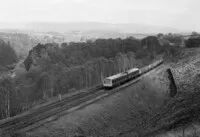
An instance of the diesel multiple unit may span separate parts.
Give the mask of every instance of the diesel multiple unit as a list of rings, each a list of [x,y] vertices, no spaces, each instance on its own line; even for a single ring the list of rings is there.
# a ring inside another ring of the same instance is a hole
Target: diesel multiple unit
[[[148,71],[154,68],[162,63],[163,63],[163,59],[161,59],[153,63],[152,64],[145,67],[141,69],[135,68],[133,68],[127,71],[120,73],[117,74],[106,78],[103,81],[103,86],[106,88],[112,88],[119,85],[124,83],[135,78]]]

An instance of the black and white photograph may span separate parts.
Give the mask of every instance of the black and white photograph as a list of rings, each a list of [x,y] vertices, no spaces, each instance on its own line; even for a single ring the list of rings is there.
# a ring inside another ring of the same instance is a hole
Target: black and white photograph
[[[0,0],[0,137],[200,137],[200,13],[200,0],[194,0]]]

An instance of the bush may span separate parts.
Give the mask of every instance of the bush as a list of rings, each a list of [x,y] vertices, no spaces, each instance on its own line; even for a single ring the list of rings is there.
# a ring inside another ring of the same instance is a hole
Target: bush
[[[187,49],[188,48],[200,47],[200,37],[193,37],[189,38],[189,39],[185,41],[186,45]]]

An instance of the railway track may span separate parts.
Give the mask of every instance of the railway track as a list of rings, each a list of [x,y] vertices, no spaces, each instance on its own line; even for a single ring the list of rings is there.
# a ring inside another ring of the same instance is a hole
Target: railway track
[[[83,102],[87,101],[87,100],[100,95],[101,93],[102,92],[97,92],[93,94],[91,93],[80,99],[74,98],[71,98],[71,100],[73,99],[73,101],[69,102],[63,102],[66,104],[60,104],[60,103],[55,105],[53,109],[46,108],[42,110],[43,111],[39,113],[41,114],[38,114],[39,112],[36,114],[32,114],[27,116],[29,117],[24,117],[22,121],[18,121],[18,118],[17,120],[18,122],[13,125],[12,126],[13,121],[11,124],[9,123],[5,126],[4,130],[11,131],[15,131],[22,128],[26,128],[25,127],[37,122],[39,122],[41,120],[46,119],[46,118],[54,115],[63,111],[72,107],[74,107],[78,105]],[[56,105],[60,105],[59,107]]]
[[[65,109],[66,109],[71,105],[72,108],[75,105],[73,104],[77,104],[76,100],[82,100],[81,96],[82,97],[91,97],[91,95],[95,95],[101,90],[101,86],[96,86],[96,87],[89,89],[89,91],[88,92],[84,92],[77,94],[52,103],[41,107],[37,109],[25,114],[26,115],[21,115],[7,120],[7,119],[0,121],[0,129],[4,130],[5,131],[13,131],[24,127],[32,124],[46,118],[62,111]]]
[[[24,114],[8,119],[7,119],[0,121],[0,129],[6,132],[13,132],[24,128],[32,125],[43,120],[58,114],[64,111],[77,106],[92,99],[102,95],[105,94],[110,95],[108,94],[112,94],[124,88],[133,84],[135,82],[128,82],[120,86],[108,91],[109,90],[104,90],[101,85],[91,88],[86,92],[82,92],[62,99],[63,100],[56,101],[50,104],[46,105],[34,110]],[[155,67],[148,70],[145,70],[142,74],[142,75],[161,65],[160,63],[159,65]],[[165,59],[166,61],[168,58],[166,54]],[[133,81],[138,81],[139,78],[135,78],[137,79]]]

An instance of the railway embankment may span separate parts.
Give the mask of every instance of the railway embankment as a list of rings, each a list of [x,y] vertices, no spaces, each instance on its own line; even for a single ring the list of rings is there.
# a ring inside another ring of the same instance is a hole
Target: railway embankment
[[[192,48],[190,49],[185,49],[179,56],[175,56],[169,65],[172,69],[172,72],[175,79],[177,85],[178,93],[173,99],[169,100],[167,104],[155,114],[153,118],[150,121],[148,126],[150,127],[149,130],[145,135],[147,136],[164,137],[195,137],[200,136],[200,128],[199,124],[200,116],[200,104],[199,100],[200,96],[200,81],[199,83],[200,75],[200,59],[199,61],[200,53],[199,55],[200,48]]]
[[[143,131],[142,126],[148,118],[152,116],[170,97],[170,91],[169,89],[170,81],[166,72],[166,68],[161,68],[151,72],[145,77],[141,79],[138,83],[130,86],[119,92],[83,108],[69,114],[55,121],[46,124],[42,126],[31,131],[26,132],[26,136],[31,137],[50,136],[48,137],[58,136],[62,137],[71,136],[78,135],[76,134],[87,136],[117,136],[121,134],[127,135],[128,134],[135,135],[139,134]]]

